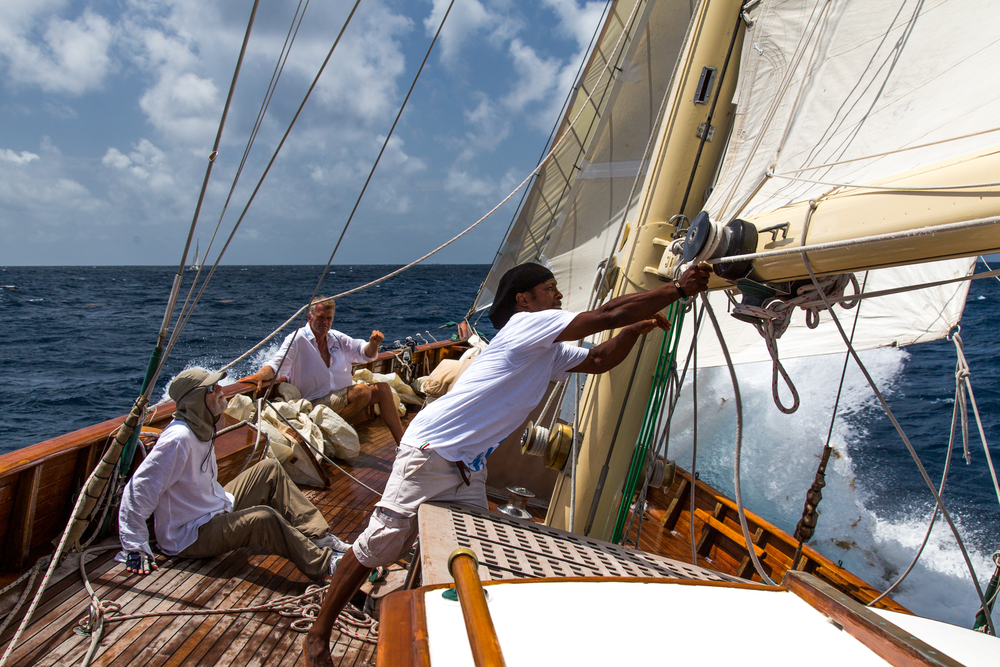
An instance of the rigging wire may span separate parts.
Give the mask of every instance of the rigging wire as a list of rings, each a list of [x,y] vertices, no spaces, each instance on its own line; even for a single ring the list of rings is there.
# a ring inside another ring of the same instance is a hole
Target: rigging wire
[[[457,235],[421,257],[377,279],[323,300],[330,301],[364,290],[390,279],[417,265],[458,240],[470,232],[503,206],[532,179],[560,147],[573,128],[590,99],[589,95],[581,108],[562,136],[557,140],[544,159],[526,178],[498,203],[481,217]],[[226,370],[245,359],[264,345],[304,312],[311,304],[307,304],[301,308],[278,328],[245,353],[224,366],[219,370]],[[605,76],[610,66],[610,61],[601,72],[599,80]],[[619,41],[624,37],[624,32]]]
[[[303,313],[304,308],[311,308],[318,296],[320,288],[327,274],[335,256],[376,170],[407,104],[435,45],[454,4],[454,0],[451,0],[443,16],[436,32],[414,77],[410,87],[384,140],[380,150],[358,195],[330,256],[322,271],[312,294],[306,306],[296,313]],[[284,355],[278,362],[278,367],[275,371],[275,377],[280,377],[280,371],[288,355]],[[292,343],[301,329],[297,328],[292,334]],[[268,394],[276,386],[272,383],[268,388]],[[329,299],[323,303],[332,303]]]
[[[818,288],[819,282],[814,272],[804,245],[800,247],[802,261],[827,308],[850,353],[869,384],[887,416],[895,427],[926,485],[935,499],[940,505],[942,514],[949,525],[965,561],[977,593],[982,603],[983,609],[987,607],[985,598],[967,550],[956,525],[936,489],[912,444],[891,410],[870,374],[851,344],[831,304],[822,290]],[[811,214],[806,219],[802,240],[804,244]],[[988,615],[987,619],[991,634],[996,634],[992,619]]]
[[[821,459],[820,468],[824,471],[832,449],[830,444],[838,413],[839,405],[846,379],[846,375],[851,355],[845,353],[844,361],[835,399],[831,412],[831,416],[823,452]],[[809,536],[804,539],[800,535],[798,525],[794,535],[798,540],[798,545],[791,561],[791,568],[796,568],[805,543],[810,538],[815,527],[815,523],[809,527]],[[853,342],[860,317],[860,303],[856,309],[851,334],[851,341]],[[867,271],[859,289],[862,293],[868,281],[869,275]],[[805,520],[805,507],[800,523]],[[817,480],[820,474],[818,469],[817,474]],[[807,493],[807,503],[809,502]]]
[[[949,442],[947,448],[945,462],[940,484],[938,490],[939,497],[943,497],[945,486],[949,472],[955,441],[955,431],[960,412],[965,418],[964,411],[965,407],[961,399],[961,380],[956,369],[956,388]],[[922,554],[929,540],[941,506],[936,501],[928,526],[921,544],[910,563],[903,573],[883,592],[865,606],[872,607],[887,596],[901,584],[914,568]]]
[[[274,93],[290,54],[310,0],[305,0],[305,5],[299,0],[270,80],[239,164],[206,250],[205,257],[207,258],[214,243],[239,181]],[[202,274],[203,266],[199,265],[184,303],[178,317],[178,321],[188,309],[192,296]]]
[[[189,248],[206,190],[228,113],[260,0],[255,0],[252,9],[222,116],[196,208],[179,265],[178,271],[174,278],[157,341],[149,363],[152,367],[161,350],[178,294]],[[113,452],[109,451],[88,477],[84,485],[85,492],[81,492],[75,501],[70,520],[63,532],[40,586],[8,646],[0,659],[0,667],[6,665],[21,636],[27,627],[56,568],[65,554],[70,535],[75,529],[78,519],[78,514],[91,497],[89,488],[99,479],[103,479],[103,485],[107,486],[107,468],[113,464],[108,460]],[[163,356],[157,367],[148,369],[141,395],[135,401],[126,424],[139,422],[139,428],[157,377],[162,368]],[[117,449],[118,441],[117,437],[111,448]],[[114,453],[114,459],[118,459],[120,448],[118,453]]]
[[[351,21],[361,1],[356,0],[343,25],[288,126],[272,155],[227,239],[219,253],[194,302],[184,320],[176,325],[157,371],[158,375],[177,340],[195,306],[200,299],[218,267],[224,254],[228,248],[282,148],[290,133],[317,84],[328,63]]]

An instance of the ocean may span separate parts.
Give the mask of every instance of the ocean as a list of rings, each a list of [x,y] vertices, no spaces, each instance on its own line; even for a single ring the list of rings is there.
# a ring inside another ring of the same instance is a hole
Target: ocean
[[[0,267],[0,454],[126,413],[137,393],[161,321],[175,268],[165,267]],[[922,538],[934,503],[908,453],[858,372],[849,372],[832,439],[834,447],[813,547],[883,589],[907,566]],[[746,421],[742,473],[745,505],[790,533],[797,521],[827,433],[832,396],[840,377],[843,357],[815,357],[785,364],[802,393],[803,405],[793,418],[783,416],[771,404],[769,363],[739,368]],[[266,336],[311,297],[321,269],[314,266],[221,266],[187,324],[152,397],[162,399],[167,378],[190,366],[221,367]],[[456,329],[448,324],[464,317],[489,267],[483,265],[428,265],[415,268],[373,288],[339,300],[333,328],[361,338],[377,327],[385,334],[384,348],[418,334],[417,341],[448,338]],[[939,483],[951,420],[955,380],[955,345],[944,340],[903,349],[878,349],[861,354],[913,442],[935,484]],[[961,458],[961,445],[953,456],[945,499],[970,550],[983,587],[994,570],[989,555],[1000,548],[1000,510],[974,420],[970,415],[970,465]],[[939,519],[921,561],[894,597],[920,614],[970,627],[978,605],[969,574],[946,524]],[[1000,466],[1000,331],[993,319],[1000,311],[1000,282],[989,279],[972,282],[961,329],[972,382],[995,465]],[[733,436],[729,418],[699,419],[697,467],[702,478],[729,494],[733,489]],[[333,295],[380,277],[396,266],[333,266],[320,292]],[[699,374],[699,415],[708,415],[731,390],[727,371],[719,369]],[[276,348],[284,332],[230,372],[232,379],[254,372]],[[678,426],[668,455],[686,468],[691,464],[690,432]],[[488,338],[494,333],[485,317],[477,325]],[[675,423],[683,424],[691,409],[680,406]]]

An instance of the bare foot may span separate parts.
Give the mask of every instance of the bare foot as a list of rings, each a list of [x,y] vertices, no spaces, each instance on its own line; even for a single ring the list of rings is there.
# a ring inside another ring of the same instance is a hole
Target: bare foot
[[[321,637],[316,637],[311,629],[303,638],[303,653],[307,667],[333,667],[333,663],[330,652],[328,642]]]

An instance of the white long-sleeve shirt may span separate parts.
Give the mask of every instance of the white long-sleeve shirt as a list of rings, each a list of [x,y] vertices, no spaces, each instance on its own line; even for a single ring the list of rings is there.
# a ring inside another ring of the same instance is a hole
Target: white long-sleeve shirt
[[[125,552],[140,551],[152,555],[146,521],[151,514],[154,518],[155,532],[159,549],[170,556],[179,553],[197,540],[199,527],[216,514],[232,511],[234,498],[217,483],[217,465],[211,443],[198,440],[193,431],[182,421],[174,420],[164,429],[152,450],[142,462],[125,488],[120,505],[119,520],[120,541]]]
[[[303,397],[310,401],[323,397],[333,391],[349,387],[353,382],[352,364],[373,361],[377,356],[367,357],[365,351],[368,341],[353,338],[332,329],[327,333],[326,340],[330,354],[330,364],[328,368],[322,358],[312,328],[307,324],[295,332],[287,336],[275,356],[265,364],[277,373],[280,364],[280,374],[288,377],[288,381],[300,391]]]

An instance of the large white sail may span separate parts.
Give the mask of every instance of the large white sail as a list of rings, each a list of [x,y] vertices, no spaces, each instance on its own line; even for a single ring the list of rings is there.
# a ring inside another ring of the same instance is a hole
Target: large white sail
[[[582,108],[583,112],[565,141],[540,172],[494,264],[475,307],[481,309],[490,306],[498,279],[507,269],[526,261],[539,261],[551,267],[564,293],[564,307],[570,310],[586,310],[598,265],[611,254],[615,240],[628,212],[630,192],[643,167],[641,163],[690,20],[693,4],[674,0],[645,1],[623,0],[614,3],[556,136],[561,136]],[[610,61],[609,72],[600,77]]]
[[[753,24],[745,42],[736,97],[737,114],[717,183],[706,207],[712,219],[724,222],[820,197],[840,184],[867,184],[1000,143],[1000,41],[993,30],[973,30],[969,27],[995,25],[1000,17],[1000,4],[983,0],[879,2],[830,2],[822,0],[769,0],[751,10]],[[964,282],[862,303],[854,343],[858,349],[915,343],[942,337],[959,321],[969,286]],[[857,275],[868,292],[970,275],[974,264],[971,258],[872,271]],[[818,330],[807,330],[801,310],[778,344],[782,358],[842,351],[841,337],[825,314]],[[769,357],[755,329],[731,318],[723,318],[728,342],[737,362],[761,361]],[[711,334],[699,350],[699,366],[725,363]],[[964,196],[954,191],[923,195],[934,198]],[[978,182],[999,181],[998,174],[983,173]],[[847,310],[845,326],[852,325],[856,313]],[[713,303],[726,304],[717,294]]]

